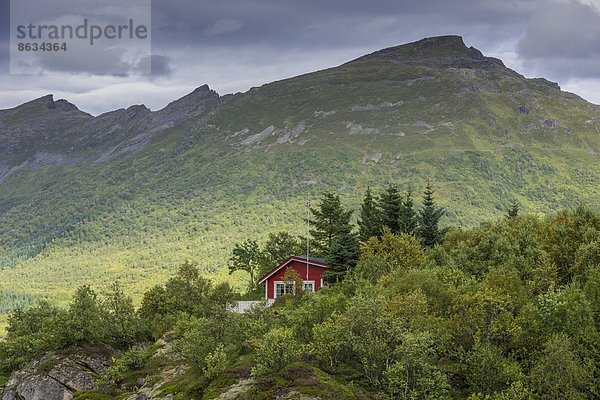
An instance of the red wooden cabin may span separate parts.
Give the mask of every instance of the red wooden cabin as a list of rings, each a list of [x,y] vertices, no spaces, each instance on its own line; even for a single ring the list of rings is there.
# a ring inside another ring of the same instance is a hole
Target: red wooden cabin
[[[307,262],[306,257],[300,257],[292,256],[272,270],[259,280],[259,284],[266,282],[266,299],[274,299],[283,295],[291,289],[286,287],[283,277],[288,267],[293,268],[300,276],[304,281],[304,290],[315,292],[319,290],[323,285],[323,274],[329,267],[322,258],[314,258],[310,257]]]

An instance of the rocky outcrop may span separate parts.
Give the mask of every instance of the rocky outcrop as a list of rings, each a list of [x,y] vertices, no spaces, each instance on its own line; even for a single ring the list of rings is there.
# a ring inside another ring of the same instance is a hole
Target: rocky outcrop
[[[524,106],[520,106],[518,110],[520,112],[518,113],[524,115],[528,115],[530,114],[530,110],[529,108]]]
[[[89,390],[98,389],[96,382],[98,376],[104,373],[110,362],[113,351],[108,347],[97,348],[64,353],[52,352],[33,360],[25,369],[12,374],[7,382],[5,391],[2,396],[2,400],[69,400],[73,398],[73,393],[82,390]]]

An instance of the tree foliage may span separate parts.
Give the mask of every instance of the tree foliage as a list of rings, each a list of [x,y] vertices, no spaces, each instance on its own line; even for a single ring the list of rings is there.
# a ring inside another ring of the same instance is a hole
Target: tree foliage
[[[397,185],[390,183],[380,195],[379,198],[378,205],[380,209],[381,221],[382,226],[389,228],[392,233],[396,234],[401,232],[400,225],[400,219],[402,208],[402,197],[398,190]]]
[[[422,243],[426,246],[431,247],[440,242],[446,230],[439,227],[440,218],[444,215],[444,210],[436,205],[434,198],[434,191],[430,182],[428,182],[424,191],[423,205],[418,215],[418,233]]]
[[[380,235],[381,231],[381,216],[371,192],[370,187],[368,187],[359,212],[358,227],[359,235],[361,242],[366,242],[369,238]]]
[[[350,231],[350,218],[352,214],[352,210],[346,210],[341,203],[340,196],[329,191],[322,194],[316,207],[310,207],[311,217],[311,227],[310,234],[312,238],[311,242],[316,251],[316,255],[323,257],[328,255],[335,238],[342,232]]]

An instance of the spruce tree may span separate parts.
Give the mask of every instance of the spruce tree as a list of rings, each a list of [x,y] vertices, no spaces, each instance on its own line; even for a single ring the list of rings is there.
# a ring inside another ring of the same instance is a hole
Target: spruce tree
[[[403,233],[412,234],[416,233],[417,225],[417,214],[414,208],[414,203],[412,197],[412,193],[409,189],[405,194],[400,212],[399,223],[400,232]]]
[[[380,235],[381,231],[381,223],[379,211],[377,208],[369,187],[368,187],[362,204],[358,221],[360,241],[365,242],[371,237]]]
[[[388,227],[392,233],[396,234],[400,233],[400,228],[399,224],[400,216],[400,212],[402,205],[402,198],[395,184],[390,183],[381,195],[378,203],[381,213],[381,224]]]
[[[311,216],[310,222],[311,226],[310,234],[312,238],[311,243],[311,249],[314,249],[314,255],[324,257],[328,255],[333,241],[340,232],[351,231],[350,220],[352,211],[345,210],[338,195],[331,192],[324,192],[318,205],[314,208],[310,208]]]
[[[514,200],[510,203],[506,218],[510,220],[516,218],[518,215],[520,210],[520,206],[517,200]]]
[[[346,273],[352,270],[357,264],[360,251],[360,245],[357,236],[351,232],[349,224],[348,226],[342,227],[333,241],[329,253],[325,258],[330,268],[323,275],[325,281],[332,283],[340,281],[345,277]]]
[[[419,225],[418,230],[418,234],[421,241],[425,246],[431,247],[440,242],[447,229],[440,230],[439,225],[440,218],[444,215],[445,211],[441,208],[437,207],[433,196],[434,192],[431,186],[431,182],[428,182],[424,191],[423,205],[418,215],[418,221]]]

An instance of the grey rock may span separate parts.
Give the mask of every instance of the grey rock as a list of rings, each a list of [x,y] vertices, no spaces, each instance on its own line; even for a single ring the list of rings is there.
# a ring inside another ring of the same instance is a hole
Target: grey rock
[[[91,353],[82,350],[68,354],[62,354],[57,351],[35,359],[23,370],[13,373],[6,384],[7,388],[2,395],[1,400],[69,400],[73,398],[73,393],[80,390],[89,390],[98,389],[96,382],[96,376],[104,372],[109,364],[112,351],[109,347],[103,347],[98,351]],[[49,370],[46,371],[45,365],[49,365]]]
[[[597,156],[597,152],[593,149],[590,147],[586,145],[586,152],[590,154],[595,156],[596,154]]]
[[[560,123],[561,122],[557,120],[553,120],[549,118],[544,118],[544,119],[540,121],[540,126],[543,128],[553,128],[559,125]]]
[[[519,114],[528,115],[530,114],[530,110],[529,108],[524,106],[520,106],[518,110],[519,112]]]

